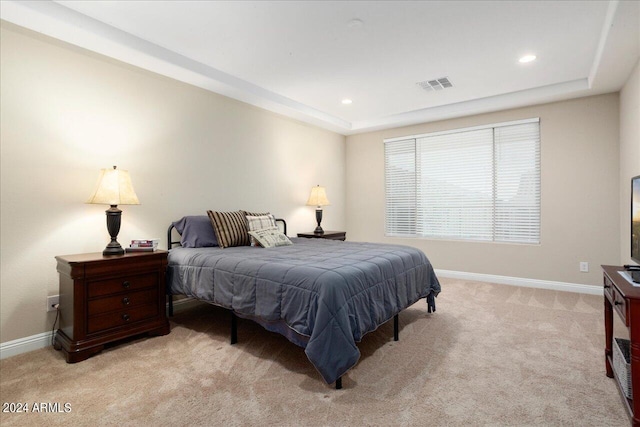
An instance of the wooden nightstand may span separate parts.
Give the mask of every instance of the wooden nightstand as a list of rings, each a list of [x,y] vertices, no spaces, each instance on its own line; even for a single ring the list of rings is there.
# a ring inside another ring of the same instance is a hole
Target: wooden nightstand
[[[124,255],[104,256],[100,253],[57,256],[57,268],[60,278],[60,326],[56,334],[54,347],[58,350],[62,350],[69,364],[84,360],[103,349],[104,344],[127,337],[143,333],[151,335],[167,335],[171,330],[166,316],[165,277],[168,252],[159,250],[148,253],[128,253]]]
[[[342,231],[325,231],[324,234],[314,234],[313,232],[303,233],[298,233],[296,237],[311,238],[318,238],[334,240],[338,240],[345,241],[346,239],[346,232]]]

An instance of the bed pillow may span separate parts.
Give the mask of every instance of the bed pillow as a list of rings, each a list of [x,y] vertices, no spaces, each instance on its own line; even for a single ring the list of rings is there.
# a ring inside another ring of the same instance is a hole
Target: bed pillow
[[[270,214],[255,216],[246,214],[246,217],[248,230],[249,232],[264,229],[268,229],[277,228],[274,215]],[[251,246],[255,246],[257,241],[252,235],[250,238],[251,242]]]
[[[262,247],[267,248],[292,245],[293,244],[286,235],[285,235],[276,228],[271,228],[269,229],[264,229],[253,231],[249,231],[249,235],[255,238]]]
[[[172,223],[172,224],[181,236],[181,245],[186,248],[209,247],[213,247],[218,246],[218,244],[215,233],[210,220],[208,216],[202,215],[197,216],[185,216],[181,219]]]
[[[243,212],[245,216],[264,216],[271,215],[271,213],[270,212],[258,213],[253,213],[245,211],[241,211]]]
[[[239,246],[248,246],[250,242],[248,233],[247,222],[244,211],[226,212],[220,212],[208,210],[207,213],[215,233],[219,246],[223,248]]]

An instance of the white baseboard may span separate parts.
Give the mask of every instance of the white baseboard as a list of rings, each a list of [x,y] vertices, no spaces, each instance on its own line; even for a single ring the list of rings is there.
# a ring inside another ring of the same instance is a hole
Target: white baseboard
[[[42,333],[23,338],[18,339],[0,344],[0,359],[4,359],[16,355],[39,349],[46,347],[51,345],[52,331]]]
[[[453,271],[436,269],[435,271],[437,276],[464,280],[485,282],[508,285],[560,291],[580,293],[603,296],[603,287],[591,285],[533,279],[475,273]]]
[[[437,276],[464,280],[486,282],[525,287],[599,295],[603,295],[603,288],[598,286],[522,278],[445,270],[440,270],[435,270]],[[46,347],[51,345],[52,332],[46,332],[18,339],[0,344],[0,359],[4,359],[16,355]],[[178,309],[182,309],[186,308],[190,305],[198,304],[200,301],[189,298],[184,298],[174,302],[174,308]]]
[[[50,346],[53,333],[50,331],[48,332],[42,333],[23,338],[18,339],[0,344],[0,360],[3,359],[20,354],[36,350]],[[187,306],[198,304],[197,300],[189,298],[186,298],[174,301],[174,309],[179,310],[189,307]]]

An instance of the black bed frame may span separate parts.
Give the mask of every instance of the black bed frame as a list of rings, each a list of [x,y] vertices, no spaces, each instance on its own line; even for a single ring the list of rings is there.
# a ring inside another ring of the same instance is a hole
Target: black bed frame
[[[230,309],[226,309],[230,311],[231,319],[230,344],[236,344],[238,340],[237,329],[237,322],[238,316]],[[179,245],[182,243],[178,240],[172,240],[172,232],[175,227],[171,224],[168,229],[167,234],[168,250],[172,249],[175,245]],[[168,301],[168,314],[171,318],[173,315],[173,296],[170,292],[168,282],[166,288],[166,293]],[[394,341],[399,341],[399,315],[397,314],[393,317],[394,325]],[[282,223],[284,235],[287,235],[287,225],[285,219],[275,219],[276,223]],[[341,377],[336,380],[335,387],[337,389],[342,389],[342,379]]]

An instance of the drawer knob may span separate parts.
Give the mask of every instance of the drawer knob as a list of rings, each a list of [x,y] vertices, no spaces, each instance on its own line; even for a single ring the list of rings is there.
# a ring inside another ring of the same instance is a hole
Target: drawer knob
[[[128,289],[130,286],[130,282],[128,281],[124,281],[122,285],[124,287],[122,288]]]
[[[607,288],[611,288],[611,285],[605,284],[604,286],[605,290]]]
[[[621,305],[624,304],[620,301],[614,301],[614,305]]]
[[[122,318],[125,322],[128,322],[130,320],[130,316],[128,314],[124,314],[123,313]]]
[[[128,297],[124,297],[122,300],[123,305],[129,305],[130,303],[130,299]]]

